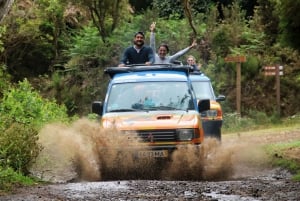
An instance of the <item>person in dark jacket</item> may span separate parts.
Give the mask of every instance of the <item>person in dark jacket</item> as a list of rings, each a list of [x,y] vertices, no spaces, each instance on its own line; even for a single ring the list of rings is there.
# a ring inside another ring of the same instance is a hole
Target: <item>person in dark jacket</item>
[[[143,32],[137,32],[134,36],[134,41],[133,39],[134,45],[127,48],[125,50],[123,54],[122,58],[120,62],[119,67],[123,67],[127,65],[137,64],[141,64],[150,65],[154,63],[154,54],[152,48],[151,48],[148,46],[144,45],[144,42],[145,36]]]

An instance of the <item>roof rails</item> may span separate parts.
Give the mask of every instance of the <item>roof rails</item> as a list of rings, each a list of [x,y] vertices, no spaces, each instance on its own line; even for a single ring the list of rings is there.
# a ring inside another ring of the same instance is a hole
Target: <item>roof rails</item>
[[[192,70],[190,66],[175,65],[169,64],[156,64],[148,66],[146,65],[135,65],[123,67],[108,67],[104,69],[105,74],[109,74],[109,75],[111,78],[116,74],[133,72],[152,71],[177,71],[184,72],[188,75],[191,70]]]
[[[204,73],[203,72],[198,70],[199,71],[191,71],[190,74],[197,75],[204,75]]]

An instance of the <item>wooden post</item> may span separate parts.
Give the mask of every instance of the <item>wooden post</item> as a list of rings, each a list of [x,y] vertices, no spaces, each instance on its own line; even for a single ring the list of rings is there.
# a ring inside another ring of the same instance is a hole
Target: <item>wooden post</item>
[[[276,96],[277,110],[279,117],[280,115],[280,111],[281,113],[280,108],[280,71],[278,63],[276,66]]]
[[[263,67],[264,73],[264,75],[269,76],[275,76],[276,81],[275,85],[276,89],[276,106],[279,117],[281,112],[280,109],[280,95],[281,97],[280,90],[280,76],[284,75],[283,74],[283,66],[279,66],[277,63],[275,66],[265,66]]]
[[[237,111],[238,115],[241,115],[241,62],[237,62],[236,65],[236,74],[237,72],[236,79],[236,103]]]
[[[236,107],[238,115],[242,116],[241,115],[241,64],[242,62],[246,62],[246,57],[243,55],[238,55],[234,56],[228,56],[225,58],[225,62],[236,62]]]

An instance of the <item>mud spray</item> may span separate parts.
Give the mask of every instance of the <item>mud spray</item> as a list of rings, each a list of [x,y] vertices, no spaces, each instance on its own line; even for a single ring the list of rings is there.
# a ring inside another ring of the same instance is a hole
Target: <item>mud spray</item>
[[[90,181],[132,179],[153,179],[176,180],[223,180],[250,171],[249,166],[261,166],[266,157],[262,157],[263,152],[256,147],[238,141],[226,142],[221,143],[214,139],[206,139],[204,143],[198,149],[194,146],[180,147],[172,154],[171,160],[165,161],[156,161],[150,158],[136,158],[137,150],[147,150],[149,147],[142,147],[138,142],[138,138],[132,134],[128,135],[122,134],[115,130],[109,130],[105,131],[101,129],[98,123],[85,119],[80,119],[69,126],[57,124],[46,125],[39,134],[39,142],[43,148],[36,161],[31,168],[32,174],[44,180],[55,182],[84,181]]]

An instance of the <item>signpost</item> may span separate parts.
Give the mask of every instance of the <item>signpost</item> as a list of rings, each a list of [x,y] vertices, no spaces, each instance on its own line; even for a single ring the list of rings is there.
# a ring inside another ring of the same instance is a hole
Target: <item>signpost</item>
[[[225,62],[235,62],[236,64],[236,74],[237,72],[236,79],[236,102],[237,112],[240,116],[241,112],[241,64],[242,62],[246,62],[246,57],[243,55],[237,55],[233,56],[228,56],[225,58]]]
[[[263,68],[265,77],[266,76],[276,76],[276,95],[277,111],[280,116],[280,76],[284,75],[283,74],[283,66],[276,65],[274,66],[264,66]]]

